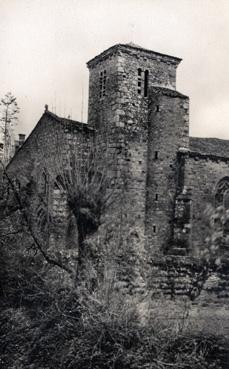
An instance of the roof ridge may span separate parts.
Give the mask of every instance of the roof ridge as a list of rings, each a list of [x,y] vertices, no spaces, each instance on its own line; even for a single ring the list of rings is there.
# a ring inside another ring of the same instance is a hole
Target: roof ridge
[[[91,59],[87,62],[87,66],[90,67],[93,63],[99,59],[107,58],[112,52],[116,52],[118,50],[122,50],[126,48],[126,50],[130,49],[139,50],[158,57],[165,58],[169,58],[167,59],[173,60],[174,63],[179,64],[182,60],[183,59],[174,56],[154,51],[150,49],[144,48],[131,42],[126,44],[119,43],[112,46],[104,50],[100,53]]]
[[[202,140],[213,140],[228,141],[229,143],[229,138],[227,139],[215,137],[201,137],[193,136],[189,136],[190,139],[194,139],[195,141],[195,139]]]
[[[59,121],[65,121],[72,122],[80,124],[82,124],[86,125],[88,123],[77,121],[78,120],[74,120],[70,118],[61,117],[54,113],[48,110],[46,110],[45,113],[46,114]]]
[[[123,44],[127,46],[136,47],[142,49],[149,50],[145,48],[143,48],[143,47],[139,45],[134,43],[135,42],[130,41],[132,42],[130,42],[126,44]]]
[[[76,129],[77,125],[81,130],[82,128],[90,131],[94,131],[94,128],[88,125],[88,123],[78,121],[68,118],[60,117],[53,113],[48,110],[45,110],[44,115],[46,114],[47,115],[59,122],[65,124],[73,124],[73,125]]]
[[[185,99],[186,98],[188,99],[189,97],[183,94],[178,91],[167,87],[159,86],[150,86],[149,90],[157,93],[161,93],[160,92],[165,95],[172,97],[181,97]]]

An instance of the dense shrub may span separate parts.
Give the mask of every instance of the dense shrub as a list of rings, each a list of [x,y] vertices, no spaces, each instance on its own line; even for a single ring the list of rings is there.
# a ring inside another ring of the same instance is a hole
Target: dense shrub
[[[101,285],[99,290],[92,293],[84,290],[78,291],[67,288],[49,288],[42,274],[42,268],[27,267],[21,263],[19,268],[15,267],[1,300],[1,321],[2,333],[0,339],[0,347],[1,367],[5,369],[44,369],[48,368],[73,369],[148,369],[165,369],[169,368],[186,369],[220,369],[221,342],[220,338],[177,331],[171,327],[166,328],[166,324],[161,324],[158,320],[152,319],[145,325],[141,324],[138,314],[133,303],[125,303],[122,295],[114,292],[105,285]]]

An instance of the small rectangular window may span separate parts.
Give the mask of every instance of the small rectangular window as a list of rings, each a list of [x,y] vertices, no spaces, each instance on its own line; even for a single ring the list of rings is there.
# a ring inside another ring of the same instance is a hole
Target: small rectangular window
[[[155,225],[153,225],[153,233],[156,233],[157,230]]]
[[[159,152],[157,151],[155,151],[154,155],[154,159],[157,160],[159,156]]]
[[[158,201],[158,194],[156,194],[155,197],[155,201]]]
[[[156,112],[160,112],[160,106],[158,105],[156,105]]]

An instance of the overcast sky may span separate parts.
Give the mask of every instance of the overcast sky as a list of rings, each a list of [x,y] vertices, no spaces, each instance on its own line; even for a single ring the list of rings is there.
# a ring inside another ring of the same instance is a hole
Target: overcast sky
[[[132,42],[153,50],[183,58],[182,62],[178,68],[177,79],[177,90],[190,96],[190,118],[192,135],[225,138],[229,139],[229,11],[229,0],[0,0],[0,98],[10,91],[16,96],[21,109],[19,131],[29,133],[43,113],[45,104],[49,104],[49,109],[63,116],[71,115],[73,119],[87,121],[88,72],[85,63],[100,52],[116,43],[125,43]],[[82,114],[82,99],[84,104]]]

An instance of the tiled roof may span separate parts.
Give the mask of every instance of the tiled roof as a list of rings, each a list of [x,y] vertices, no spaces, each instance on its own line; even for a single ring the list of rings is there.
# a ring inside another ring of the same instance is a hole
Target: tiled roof
[[[215,155],[225,157],[229,157],[229,140],[220,139],[216,138],[208,138],[190,137],[189,141],[190,145],[190,150],[211,155]]]
[[[153,93],[165,95],[171,97],[180,97],[185,99],[188,98],[187,96],[182,94],[176,90],[171,89],[164,87],[156,86],[152,86],[151,88],[150,86],[150,91],[155,92]]]
[[[125,51],[140,51],[147,54],[152,57],[153,56],[162,60],[168,60],[174,64],[178,64],[183,60],[177,57],[157,52],[154,51],[149,49],[144,48],[131,42],[132,43],[122,44],[116,44],[105,50],[87,62],[87,67],[92,67],[98,60],[102,60],[107,58],[110,55],[115,54],[118,50]]]

